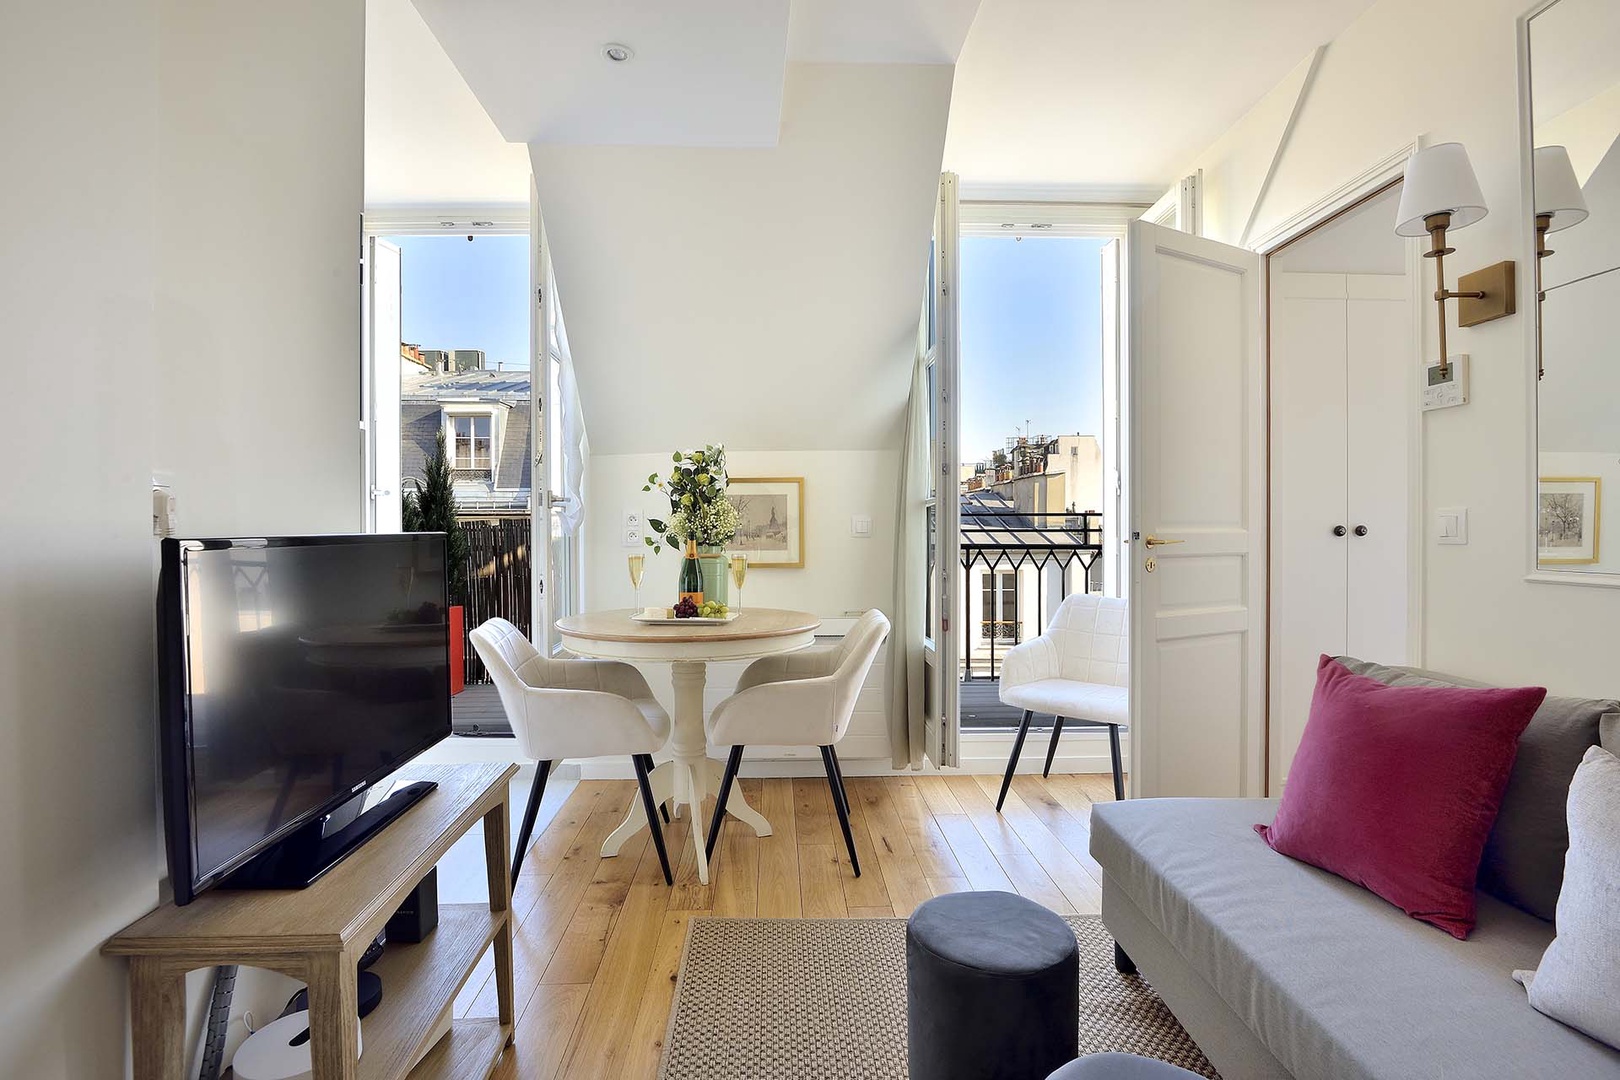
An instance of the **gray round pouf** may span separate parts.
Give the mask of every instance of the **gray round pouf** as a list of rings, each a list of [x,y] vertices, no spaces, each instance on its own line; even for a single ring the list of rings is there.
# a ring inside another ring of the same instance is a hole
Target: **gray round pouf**
[[[1078,949],[1074,932],[1062,918],[1024,897],[1004,892],[966,892],[935,897],[918,907],[907,923],[909,1074],[912,1080],[1040,1080],[1078,1055]]]

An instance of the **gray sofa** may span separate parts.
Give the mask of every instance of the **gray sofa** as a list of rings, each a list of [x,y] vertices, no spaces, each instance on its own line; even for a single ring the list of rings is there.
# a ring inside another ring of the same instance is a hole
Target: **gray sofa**
[[[1482,864],[1477,928],[1461,942],[1341,878],[1271,851],[1251,828],[1274,815],[1276,800],[1152,799],[1100,804],[1093,811],[1091,851],[1103,869],[1103,919],[1115,938],[1227,1080],[1397,1080],[1620,1077],[1620,1053],[1535,1011],[1510,972],[1535,967],[1554,932],[1552,921],[1568,840],[1564,811],[1568,785],[1587,746],[1620,735],[1620,702],[1549,697],[1524,733],[1508,790]],[[1340,658],[1353,670],[1392,684],[1479,685],[1446,676]]]

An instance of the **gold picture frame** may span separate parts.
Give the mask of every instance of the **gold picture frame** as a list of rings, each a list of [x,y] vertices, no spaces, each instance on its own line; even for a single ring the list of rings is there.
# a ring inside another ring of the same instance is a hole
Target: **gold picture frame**
[[[1538,566],[1556,566],[1593,565],[1600,558],[1601,478],[1545,476],[1538,479],[1536,518]]]
[[[804,477],[734,477],[729,477],[726,496],[739,513],[738,533],[727,547],[729,552],[746,555],[749,569],[797,569],[805,566]]]

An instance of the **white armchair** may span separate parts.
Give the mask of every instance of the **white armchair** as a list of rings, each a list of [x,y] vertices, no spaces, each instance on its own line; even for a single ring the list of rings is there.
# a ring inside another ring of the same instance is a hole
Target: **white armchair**
[[[661,748],[669,735],[670,718],[658,704],[642,675],[633,666],[621,662],[575,659],[555,660],[542,656],[515,625],[497,617],[472,630],[469,637],[493,679],[522,754],[538,763],[537,777],[526,806],[512,871],[514,882],[525,855],[551,767],[565,759],[620,755],[629,756],[635,769],[650,828],[667,883],[673,882],[662,830],[657,824],[648,774],[652,766],[652,752]]]
[[[763,658],[750,665],[739,681],[737,692],[715,707],[708,724],[710,741],[730,749],[705,847],[711,859],[725,815],[727,801],[746,745],[819,746],[855,876],[861,875],[848,817],[848,800],[834,746],[848,730],[858,694],[890,629],[889,620],[874,608],[864,613],[839,644]]]
[[[1128,723],[1128,646],[1125,623],[1126,608],[1124,599],[1075,593],[1063,601],[1044,634],[1008,650],[1000,674],[1000,701],[1024,710],[997,803],[998,812],[1005,800],[1034,712],[1054,714],[1054,727],[1042,776],[1048,775],[1066,721],[1109,728],[1115,797],[1124,798],[1119,730]]]

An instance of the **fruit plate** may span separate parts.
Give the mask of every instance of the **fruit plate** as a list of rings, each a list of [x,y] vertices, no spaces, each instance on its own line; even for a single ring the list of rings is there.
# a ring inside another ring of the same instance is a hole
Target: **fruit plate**
[[[630,615],[631,619],[639,624],[648,625],[723,625],[735,620],[740,616],[741,612],[731,612],[723,617],[706,617],[698,616],[687,618],[648,616],[640,612]]]

